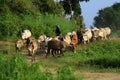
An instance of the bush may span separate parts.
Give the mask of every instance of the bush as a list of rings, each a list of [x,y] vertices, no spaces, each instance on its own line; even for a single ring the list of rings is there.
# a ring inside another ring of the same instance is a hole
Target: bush
[[[57,79],[60,80],[76,80],[78,79],[74,77],[76,76],[74,76],[72,68],[68,66],[64,66],[64,67],[58,69],[57,74]],[[80,80],[80,79],[79,78],[79,80]]]
[[[111,40],[107,41],[104,41],[98,42],[94,44],[93,43],[88,45],[88,47],[86,47],[86,48],[79,51],[80,55],[78,56],[82,56],[84,59],[79,61],[78,64],[78,66],[83,66],[88,65],[99,68],[107,68],[105,69],[110,68],[116,68],[120,67],[120,57],[119,59],[120,55],[120,44],[117,40],[113,41],[115,40]]]
[[[47,36],[51,36],[51,37],[55,36],[55,27],[56,25],[60,25],[62,32],[62,34],[64,34],[70,31],[75,30],[77,29],[76,25],[70,21],[67,20],[62,17],[58,17],[51,14],[50,16],[50,14],[46,15],[37,14],[33,15],[28,15],[22,14],[19,16],[12,13],[6,14],[8,13],[1,15],[4,17],[0,17],[0,37],[2,37],[1,39],[5,38],[6,39],[12,39],[19,38],[18,34],[24,29],[28,29],[31,30],[32,33],[34,37],[38,38],[41,34],[46,34]]]
[[[41,72],[40,68],[40,64],[39,63],[35,63],[30,66],[26,63],[26,61],[25,57],[21,56],[23,55],[17,54],[15,56],[11,55],[6,55],[0,54],[0,80],[52,80],[52,77],[48,75],[46,75],[46,73]]]

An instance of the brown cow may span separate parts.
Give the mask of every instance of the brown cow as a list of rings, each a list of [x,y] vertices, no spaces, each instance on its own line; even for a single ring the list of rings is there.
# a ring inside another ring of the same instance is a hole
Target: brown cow
[[[36,41],[32,41],[30,44],[29,42],[28,49],[29,54],[33,56],[33,54],[34,56],[38,48],[37,42]]]
[[[66,48],[67,44],[65,41],[62,41],[53,39],[48,42],[48,47],[46,55],[46,58],[50,53],[51,51],[53,56],[54,56],[54,52],[58,51],[56,52],[60,51],[60,54],[64,55],[63,52],[64,49]]]
[[[27,45],[28,51],[30,55],[35,55],[36,52],[38,48],[38,46],[37,42],[34,37],[30,36],[32,37],[27,38],[27,43],[26,41]]]
[[[78,37],[76,32],[74,30],[73,32],[69,32],[63,37],[63,41],[64,41],[68,44],[69,48],[72,47],[73,47],[73,52],[76,53],[76,47],[78,43]],[[72,45],[72,46],[71,47],[71,45]]]
[[[71,43],[69,44],[73,45],[73,52],[76,53],[76,49],[78,42],[78,38],[77,34],[71,34]]]

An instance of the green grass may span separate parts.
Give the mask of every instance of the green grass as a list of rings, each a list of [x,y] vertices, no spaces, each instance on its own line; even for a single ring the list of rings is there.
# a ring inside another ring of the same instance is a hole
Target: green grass
[[[31,80],[35,79],[50,80],[56,80],[54,79],[60,80],[64,80],[62,79],[69,80],[82,80],[83,78],[82,76],[81,78],[81,73],[84,72],[88,71],[91,72],[115,72],[120,73],[120,39],[112,39],[110,40],[101,41],[94,43],[92,43],[84,45],[78,45],[77,49],[77,53],[73,53],[72,51],[68,51],[64,53],[65,55],[60,57],[56,57],[50,56],[47,58],[42,58],[38,61],[33,63],[29,62],[28,63],[28,59],[26,56],[19,54],[14,55],[10,53],[6,54],[3,54],[3,52],[0,52],[0,66],[1,72],[0,76],[1,80],[6,79],[10,79],[15,80],[15,79],[19,80],[24,79]],[[11,48],[13,46],[12,44]],[[25,75],[27,76],[24,76]]]
[[[67,66],[71,66],[73,69],[78,70],[80,69],[81,71],[84,70],[102,71],[104,72],[104,70],[109,72],[110,71],[119,72],[120,70],[119,71],[120,63],[120,41],[118,40],[112,40],[108,41],[102,41],[94,43],[92,43],[85,45],[79,45],[77,49],[77,53],[75,54],[71,52],[64,52],[65,56],[59,57],[58,58],[50,57],[47,59],[42,59],[41,62],[43,62],[43,66],[47,68],[53,68]]]

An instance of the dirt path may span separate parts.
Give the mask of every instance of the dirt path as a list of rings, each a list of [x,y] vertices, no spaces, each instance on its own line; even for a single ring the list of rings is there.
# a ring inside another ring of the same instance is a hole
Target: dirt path
[[[118,73],[106,73],[92,72],[84,72],[80,74],[85,78],[82,80],[120,80],[120,74]]]

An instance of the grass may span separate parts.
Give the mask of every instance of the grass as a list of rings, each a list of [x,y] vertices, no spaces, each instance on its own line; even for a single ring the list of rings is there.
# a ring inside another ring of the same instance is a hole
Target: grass
[[[102,71],[102,69],[104,73],[104,70],[109,72],[110,71],[116,71],[114,72],[118,71],[119,72],[120,70],[118,70],[120,66],[120,58],[119,60],[120,54],[120,45],[119,40],[111,40],[109,41],[102,41],[95,43],[91,43],[87,45],[81,46],[79,44],[77,51],[77,53],[75,54],[71,52],[65,52],[65,56],[60,57],[56,58],[50,57],[47,59],[42,59],[41,62],[43,62],[43,66],[48,68],[52,67],[50,68],[67,66],[67,65],[72,67],[73,69],[77,70],[81,69],[79,70],[85,70]],[[83,47],[85,48],[80,48]]]
[[[90,71],[91,72],[115,72],[120,73],[120,52],[120,39],[113,39],[109,40],[101,41],[84,45],[78,45],[77,52],[78,53],[74,53],[70,51],[68,51],[64,53],[66,55],[59,57],[54,57],[50,56],[46,59],[47,58],[42,58],[38,61],[37,62],[28,64],[26,56],[17,54],[16,56],[9,54],[3,54],[1,51],[0,60],[0,65],[1,63],[0,69],[6,69],[1,72],[2,76],[2,80],[4,76],[8,78],[9,77],[13,80],[16,76],[18,80],[19,80],[19,78],[21,75],[22,77],[20,79],[25,78],[25,79],[29,80],[34,79],[40,79],[40,77],[43,77],[43,80],[55,80],[53,79],[61,80],[65,79],[66,80],[82,80],[81,73],[84,72]],[[27,71],[27,75],[24,78],[23,76],[24,75],[26,74],[26,69]],[[6,75],[6,71],[8,74],[12,73],[13,75]],[[1,48],[4,47],[7,51],[7,47],[2,46]],[[13,47],[13,45],[11,45],[9,46]],[[15,50],[12,48],[11,48],[11,50]],[[7,66],[7,68],[3,68],[6,66]],[[15,72],[17,71],[17,76]],[[1,46],[2,44],[2,43],[0,44]],[[7,43],[6,44],[7,46]],[[32,75],[33,74],[35,75]]]

